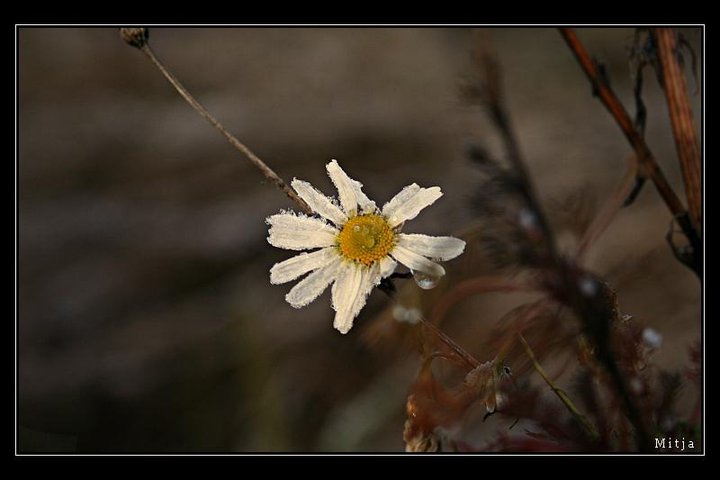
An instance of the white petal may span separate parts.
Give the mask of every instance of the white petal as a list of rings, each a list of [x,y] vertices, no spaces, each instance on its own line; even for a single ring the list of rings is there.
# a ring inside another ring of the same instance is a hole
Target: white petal
[[[398,244],[394,248],[391,252],[391,255],[398,261],[412,270],[424,273],[433,277],[442,277],[445,273],[443,267],[408,249]]]
[[[417,184],[413,184],[406,187],[387,203],[383,207],[382,213],[388,220],[389,226],[394,227],[405,221],[415,218],[419,212],[436,201],[442,194],[440,187],[421,188]]]
[[[297,278],[311,271],[315,270],[324,266],[331,262],[338,255],[335,247],[329,247],[310,253],[302,253],[274,265],[270,271],[270,282],[273,284],[280,284],[288,282]]]
[[[342,225],[347,221],[347,217],[339,207],[332,202],[332,200],[313,187],[310,183],[301,180],[295,179],[291,182],[292,187],[297,193],[308,205],[311,209],[332,222],[336,225]]]
[[[449,260],[454,258],[463,253],[466,243],[458,238],[444,236],[440,237],[417,234],[398,234],[398,244],[416,253],[432,259],[441,260]]]
[[[388,202],[383,206],[382,210],[382,214],[389,217],[389,213],[394,212],[400,205],[405,203],[408,199],[412,197],[421,190],[420,186],[414,183],[405,187]]]
[[[336,260],[321,268],[317,269],[293,287],[285,298],[288,303],[295,308],[300,308],[308,304],[317,298],[337,277],[338,269],[342,264],[342,261],[338,256]]]
[[[271,226],[267,240],[270,244],[279,248],[294,250],[303,250],[330,246],[335,244],[338,232],[339,231],[322,220],[310,217],[298,216],[291,213],[282,213],[271,216],[267,219],[267,223]]]
[[[362,184],[359,182],[350,178],[334,159],[326,165],[328,174],[338,191],[339,199],[345,213],[351,216],[357,213],[358,206],[364,211],[375,211],[377,208],[375,202],[371,201],[362,191]]]
[[[353,263],[345,263],[342,268],[332,289],[332,297],[333,307],[336,311],[333,327],[345,335],[352,327],[353,321],[365,304],[378,276],[379,267],[377,263],[371,268],[361,267]]]
[[[385,278],[391,275],[394,271],[397,265],[397,261],[388,255],[380,260],[379,265],[379,271],[380,279]]]

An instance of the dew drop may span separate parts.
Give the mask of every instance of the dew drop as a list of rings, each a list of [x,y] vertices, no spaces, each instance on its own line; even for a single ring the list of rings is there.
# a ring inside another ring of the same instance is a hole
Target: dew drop
[[[660,333],[653,329],[648,327],[643,330],[642,334],[642,338],[644,343],[647,348],[652,349],[658,349],[662,344],[663,337]]]
[[[421,289],[428,290],[432,289],[436,287],[438,282],[438,278],[427,274],[422,272],[411,271],[415,282]]]
[[[522,228],[529,231],[537,229],[538,225],[538,220],[536,215],[531,211],[527,209],[522,209],[518,214],[518,222]]]
[[[598,293],[599,287],[598,283],[590,276],[585,276],[579,280],[579,284],[580,290],[584,296],[589,297],[594,297]]]
[[[501,392],[496,392],[495,397],[495,409],[497,410],[501,410],[507,404],[508,400],[508,399],[507,395],[506,395]]]
[[[392,314],[396,321],[401,322],[412,324],[416,324],[422,319],[422,315],[420,311],[416,308],[412,307],[407,308],[402,305],[398,304],[393,308]]]

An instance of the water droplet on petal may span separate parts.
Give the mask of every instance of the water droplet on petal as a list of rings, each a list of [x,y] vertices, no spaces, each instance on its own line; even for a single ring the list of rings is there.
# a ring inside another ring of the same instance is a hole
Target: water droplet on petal
[[[432,289],[436,287],[438,282],[438,277],[432,276],[422,272],[416,271],[412,271],[414,281],[421,289],[428,290]]]

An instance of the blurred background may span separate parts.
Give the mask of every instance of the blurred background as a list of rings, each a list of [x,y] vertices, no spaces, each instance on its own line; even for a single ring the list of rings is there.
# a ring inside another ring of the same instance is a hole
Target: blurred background
[[[124,452],[401,451],[406,393],[418,369],[418,355],[406,341],[395,342],[391,300],[376,290],[347,337],[334,330],[328,292],[300,311],[283,301],[291,285],[270,286],[269,267],[293,254],[267,245],[265,217],[293,205],[181,99],[141,53],[125,45],[114,28],[19,28],[18,32],[19,180],[18,448],[22,452]],[[481,108],[467,105],[459,96],[460,84],[473,76],[473,31],[460,28],[156,28],[149,33],[155,52],[209,110],[286,180],[297,176],[334,195],[323,165],[335,157],[380,205],[409,183],[441,186],[446,195],[405,229],[430,234],[457,234],[476,220],[469,200],[482,179],[463,153],[470,141],[497,148],[497,139]],[[581,195],[601,203],[623,177],[629,148],[617,126],[591,93],[591,87],[555,29],[491,29],[490,35],[502,64],[509,108],[538,190],[551,213]],[[664,369],[686,368],[688,348],[700,336],[700,288],[696,277],[674,259],[664,240],[671,217],[649,184],[632,207],[624,210],[589,254],[587,265],[615,284],[623,311],[641,318],[664,336],[656,360]],[[589,51],[605,64],[615,89],[631,113],[633,104],[629,57],[633,29],[578,29]],[[646,70],[644,96],[648,110],[647,141],[680,197],[684,194],[665,102],[653,74]],[[492,355],[482,350],[483,332],[513,304],[483,296],[453,310],[445,330],[482,361]],[[683,28],[684,37],[700,52],[701,31]],[[476,268],[461,257],[447,269]],[[404,295],[419,296],[421,291],[406,282]],[[696,118],[701,107],[699,93],[692,98]],[[684,393],[688,409],[696,395],[692,389]]]

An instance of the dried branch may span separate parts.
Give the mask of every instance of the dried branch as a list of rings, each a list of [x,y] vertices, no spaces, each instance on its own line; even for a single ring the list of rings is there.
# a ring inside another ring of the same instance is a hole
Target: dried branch
[[[678,47],[675,30],[671,28],[656,28],[654,31],[658,53],[662,69],[662,83],[668,105],[669,113],[683,176],[688,203],[688,207],[694,228],[699,232],[701,231],[701,207],[702,201],[700,168],[701,164],[700,148],[692,111],[689,100],[686,80],[678,60]]]
[[[671,187],[642,136],[636,129],[631,118],[614,92],[603,78],[602,74],[584,46],[575,33],[572,28],[560,28],[560,33],[575,56],[581,67],[593,86],[593,91],[610,113],[620,127],[636,154],[638,173],[641,178],[650,178],[670,211],[677,220],[693,248],[694,253],[692,263],[687,265],[700,277],[702,273],[702,246],[698,230],[693,225],[686,210],[680,200]]]
[[[196,112],[204,118],[224,136],[231,145],[245,155],[252,164],[271,182],[282,191],[305,213],[309,215],[313,214],[311,209],[274,171],[245,145],[229,132],[224,127],[203,105],[198,102],[182,84],[164,65],[157,57],[148,43],[149,33],[148,28],[120,28],[120,36],[127,43],[143,52],[146,56]]]
[[[684,207],[677,196],[669,185],[663,173],[657,164],[652,153],[640,134],[635,128],[633,121],[614,92],[603,78],[595,63],[573,30],[569,28],[561,28],[560,32],[593,86],[593,91],[598,97],[616,121],[636,153],[639,166],[639,173],[652,180],[673,215],[677,216],[685,213]]]

